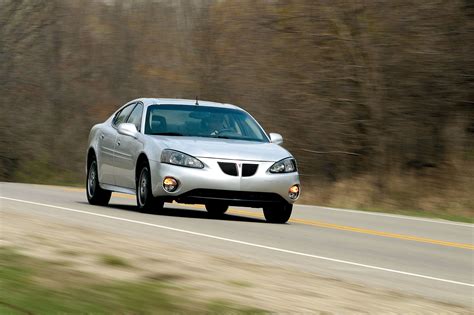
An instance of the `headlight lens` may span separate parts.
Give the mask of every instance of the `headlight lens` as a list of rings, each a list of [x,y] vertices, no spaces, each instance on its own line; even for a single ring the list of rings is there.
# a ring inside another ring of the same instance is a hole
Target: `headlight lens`
[[[274,173],[287,173],[294,172],[297,170],[296,165],[296,161],[292,158],[286,158],[275,163],[270,167],[269,172]]]
[[[204,166],[202,162],[195,158],[187,154],[178,151],[166,149],[162,151],[161,158],[161,162],[164,163],[193,168],[203,168]]]

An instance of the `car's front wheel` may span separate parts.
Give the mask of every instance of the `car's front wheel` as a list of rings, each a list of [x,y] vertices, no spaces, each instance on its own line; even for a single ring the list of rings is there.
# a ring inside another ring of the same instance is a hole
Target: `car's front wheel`
[[[289,219],[292,213],[292,211],[293,205],[288,203],[281,203],[281,204],[264,207],[263,210],[266,221],[272,223],[280,223],[278,224],[286,223]]]
[[[228,205],[223,203],[216,203],[212,202],[214,203],[206,203],[205,205],[206,209],[209,214],[210,215],[214,217],[223,215],[228,209]]]
[[[136,195],[137,203],[139,211],[147,213],[158,213],[163,210],[164,203],[161,199],[153,196],[152,191],[152,187],[151,180],[150,171],[148,163],[143,163],[140,169],[139,176],[137,182]]]
[[[87,198],[89,203],[93,205],[97,205],[106,206],[111,198],[111,192],[103,189],[99,186],[98,173],[97,162],[95,158],[91,161],[87,173],[86,188]]]

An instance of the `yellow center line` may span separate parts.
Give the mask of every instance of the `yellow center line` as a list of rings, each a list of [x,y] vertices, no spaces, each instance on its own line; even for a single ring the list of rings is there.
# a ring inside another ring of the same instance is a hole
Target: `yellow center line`
[[[289,221],[291,222],[320,227],[354,232],[379,236],[420,242],[433,244],[445,246],[461,248],[474,250],[474,245],[470,244],[459,243],[453,242],[443,241],[427,238],[409,235],[399,234],[380,231],[362,228],[341,225],[329,223],[321,221],[309,220],[295,218],[291,218]],[[242,210],[230,209],[230,213],[246,215],[256,217],[264,217],[249,211]]]
[[[415,236],[380,231],[369,229],[355,227],[335,224],[321,221],[302,219],[296,218],[292,218],[288,221],[291,222],[306,225],[339,230],[384,237],[432,244],[444,246],[474,250],[474,245],[470,244],[451,242]],[[227,213],[231,214],[244,215],[257,218],[264,218],[263,216],[254,212],[230,208]],[[130,199],[135,199],[135,196],[121,193],[114,193],[115,197]],[[77,191],[84,192],[84,189],[76,188],[62,188],[67,191]],[[188,205],[178,204],[183,206],[201,209],[205,207],[201,205]]]
[[[66,187],[65,187],[60,188],[64,191],[79,192],[85,192],[85,189],[83,188]],[[57,187],[53,186],[51,187],[55,188]]]

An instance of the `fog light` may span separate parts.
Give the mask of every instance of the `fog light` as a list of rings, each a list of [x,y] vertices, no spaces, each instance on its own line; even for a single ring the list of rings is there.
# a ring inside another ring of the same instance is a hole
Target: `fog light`
[[[298,185],[294,185],[289,188],[289,198],[294,200],[298,198],[300,190],[299,191],[299,187]]]
[[[177,180],[171,177],[165,177],[163,181],[163,186],[164,190],[168,192],[172,192],[176,190],[178,188],[178,184]]]

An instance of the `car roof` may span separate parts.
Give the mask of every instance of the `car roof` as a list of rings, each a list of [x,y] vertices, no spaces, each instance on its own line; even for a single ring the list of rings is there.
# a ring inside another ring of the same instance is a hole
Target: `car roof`
[[[166,98],[140,98],[133,101],[141,101],[145,106],[154,105],[196,105],[196,99],[188,99]],[[242,110],[244,109],[232,104],[213,102],[208,101],[198,100],[198,105],[205,106],[225,108],[239,109]]]

